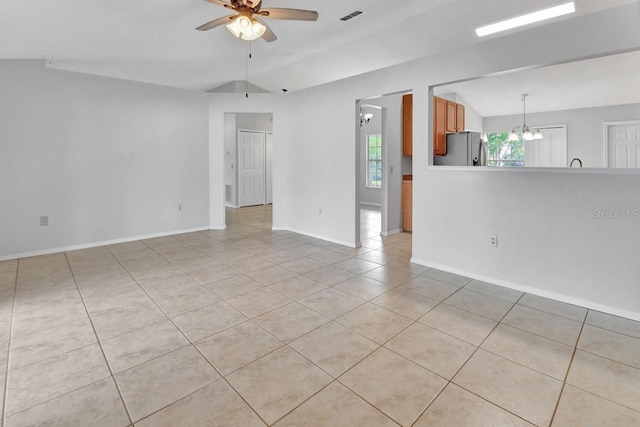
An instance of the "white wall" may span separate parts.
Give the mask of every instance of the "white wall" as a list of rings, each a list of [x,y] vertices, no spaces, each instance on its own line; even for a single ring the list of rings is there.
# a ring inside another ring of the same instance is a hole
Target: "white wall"
[[[585,168],[596,168],[605,167],[604,156],[603,126],[605,122],[635,120],[640,120],[640,104],[621,105],[560,111],[527,114],[527,125],[532,126],[567,124],[568,161],[574,158],[580,158]],[[511,115],[509,116],[488,117],[484,119],[485,132],[509,131],[515,126],[522,125],[522,115]]]
[[[483,122],[483,118],[471,104],[458,94],[456,94],[456,98],[455,102],[465,105],[465,130],[469,131],[473,131],[483,133],[484,131]]]
[[[44,61],[16,60],[0,60],[0,194],[3,202],[0,211],[0,259],[22,254],[105,241],[203,227],[207,226],[208,197],[207,166],[208,139],[207,94],[44,68]],[[39,216],[49,216],[49,226],[39,227]],[[184,211],[178,212],[178,204],[183,204]]]
[[[413,258],[417,262],[561,299],[640,319],[640,269],[635,258],[640,237],[640,227],[637,221],[593,220],[592,209],[637,207],[637,192],[640,176],[632,173],[590,173],[586,171],[490,171],[428,167],[432,163],[430,133],[427,122],[431,116],[428,86],[524,67],[558,62],[640,47],[640,28],[635,22],[640,4],[636,3],[599,13],[569,19],[501,37],[494,37],[470,47],[291,94],[288,99],[297,107],[289,112],[287,173],[292,178],[286,187],[289,203],[287,224],[293,229],[332,240],[353,244],[356,240],[355,224],[357,99],[368,99],[376,95],[414,89],[414,150],[413,162],[414,198]],[[488,247],[488,234],[499,234],[500,248]]]
[[[640,47],[640,26],[636,25],[640,2],[500,37],[494,37],[474,46],[302,91],[285,94],[256,94],[247,99],[241,94],[209,94],[209,165],[207,182],[206,105],[202,94],[41,68],[42,62],[4,61],[0,64],[0,130],[0,193],[2,197],[0,255],[206,225],[207,186],[209,190],[209,227],[224,228],[224,112],[273,113],[278,143],[274,148],[274,226],[353,245],[356,241],[356,158],[358,115],[356,100],[414,89],[414,190],[413,259],[420,263],[640,319],[640,270],[636,258],[640,229],[637,219],[593,219],[593,209],[637,208],[640,177],[636,172],[567,170],[519,171],[430,167],[431,158],[429,86],[521,67],[552,63]],[[487,244],[488,234],[500,235],[500,247],[491,249]],[[50,215],[49,228],[36,225],[39,215]],[[175,206],[181,202],[186,210],[180,215]]]
[[[236,121],[238,129],[246,130],[250,130],[273,131],[273,118],[271,113],[238,113]]]
[[[236,113],[224,113],[224,179],[225,187],[230,186],[229,197],[226,196],[226,187],[225,190],[225,202],[230,206],[238,206],[237,197],[237,136]]]

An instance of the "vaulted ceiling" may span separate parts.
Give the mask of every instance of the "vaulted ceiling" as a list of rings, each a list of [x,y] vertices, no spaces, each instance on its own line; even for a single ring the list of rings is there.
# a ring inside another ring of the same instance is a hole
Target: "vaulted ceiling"
[[[487,117],[516,114],[522,114],[523,108],[520,95],[527,92],[527,112],[531,113],[640,103],[640,50],[629,52],[538,68],[524,70],[438,87],[433,92],[438,95],[454,93],[460,96],[482,116]]]
[[[202,0],[38,0],[24,1],[0,0],[0,59],[47,58],[49,67],[196,90],[208,90],[236,80],[244,80],[247,43],[235,38],[223,27],[206,32],[195,31],[196,26],[230,13],[223,8]],[[249,62],[249,81],[269,91],[298,90],[480,42],[474,31],[477,26],[557,4],[559,0],[408,0],[401,1],[376,0],[263,0],[264,6],[318,10],[318,22],[267,20],[279,39],[271,44],[259,39],[251,43],[252,58]],[[577,16],[637,1],[633,0],[577,0]],[[359,9],[363,14],[347,22],[338,19]]]

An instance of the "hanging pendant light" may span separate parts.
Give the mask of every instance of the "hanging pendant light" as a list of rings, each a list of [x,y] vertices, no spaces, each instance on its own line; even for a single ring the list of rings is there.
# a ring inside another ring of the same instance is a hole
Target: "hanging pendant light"
[[[360,124],[361,128],[364,124],[369,124],[372,118],[373,118],[373,114],[371,113],[366,113],[365,109],[361,106],[360,107]]]
[[[514,127],[509,135],[508,141],[516,141],[520,140],[520,133],[524,141],[540,140],[544,138],[542,132],[538,129],[530,129],[526,122],[526,98],[529,94],[522,94],[521,99],[523,103],[523,125],[521,126]]]

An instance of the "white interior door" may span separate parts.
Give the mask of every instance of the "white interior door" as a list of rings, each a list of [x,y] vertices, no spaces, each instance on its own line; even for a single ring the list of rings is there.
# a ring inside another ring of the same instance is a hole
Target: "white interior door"
[[[249,206],[263,204],[265,203],[265,132],[248,131],[240,130],[238,133],[238,178],[239,192],[238,196],[239,206]]]
[[[630,124],[612,125],[608,127],[608,168],[640,168],[640,124]]]
[[[273,132],[266,132],[266,152],[265,156],[266,162],[266,175],[265,179],[266,183],[266,191],[265,189],[266,197],[266,204],[270,204],[273,202],[272,195],[272,161],[273,139]]]
[[[567,131],[566,126],[550,126],[548,127],[542,127],[538,128],[543,135],[543,139],[539,140],[525,141],[525,167],[568,167],[567,152]]]

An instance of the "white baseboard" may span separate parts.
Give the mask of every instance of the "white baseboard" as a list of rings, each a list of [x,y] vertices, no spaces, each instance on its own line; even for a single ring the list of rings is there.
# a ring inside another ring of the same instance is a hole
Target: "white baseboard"
[[[61,247],[26,252],[0,256],[0,261],[10,260],[51,254],[56,253],[84,249],[134,241],[166,236],[170,235],[179,234],[209,230],[209,227],[198,227],[196,228],[149,234],[109,240]]]
[[[315,238],[348,247],[352,248],[356,248],[356,245],[354,243],[350,243],[338,240],[312,233],[305,232],[291,228],[287,227],[272,227],[272,231],[288,231],[292,232],[306,236]]]
[[[480,275],[463,269],[455,268],[414,258],[412,258],[410,262],[431,268],[433,268],[451,273],[494,284],[519,291],[562,302],[579,306],[613,315],[637,321],[640,321],[640,313],[629,311],[587,300],[525,285],[509,281],[488,276]]]
[[[388,231],[386,232],[382,232],[380,233],[381,235],[387,237],[385,236],[390,236],[402,232],[402,229],[397,229],[395,230]]]

